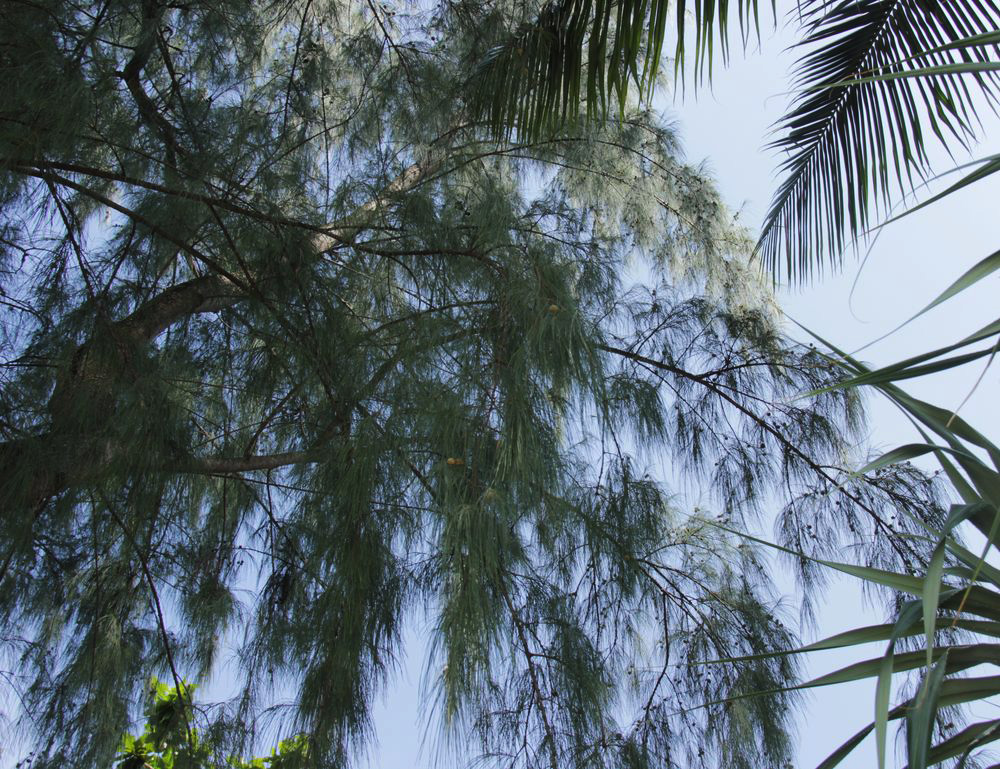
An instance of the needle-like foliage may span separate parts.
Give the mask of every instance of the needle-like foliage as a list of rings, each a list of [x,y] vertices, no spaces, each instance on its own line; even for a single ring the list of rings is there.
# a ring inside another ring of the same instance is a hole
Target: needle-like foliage
[[[488,116],[492,133],[499,138],[510,138],[514,133],[526,140],[549,134],[578,116],[581,105],[585,103],[588,118],[608,118],[608,101],[615,101],[619,115],[623,114],[632,82],[637,86],[640,96],[650,93],[656,77],[668,16],[667,0],[565,0],[544,5],[536,17],[523,21],[509,39],[500,38],[473,73],[472,108]]]
[[[487,51],[486,23],[511,9],[504,3],[449,3],[430,10],[325,0],[294,2],[41,2],[0,5],[0,192],[2,196],[0,455],[0,620],[4,669],[36,767],[107,767],[137,712],[151,674],[176,687],[227,670],[214,699],[191,714],[222,760],[303,733],[311,766],[342,766],[371,744],[371,706],[396,669],[406,627],[429,627],[428,692],[447,736],[506,766],[775,766],[788,757],[788,695],[732,700],[751,691],[778,691],[795,673],[784,659],[759,658],[704,671],[702,660],[772,652],[791,644],[759,556],[672,500],[668,481],[740,524],[772,491],[798,493],[812,483],[839,483],[836,468],[851,452],[861,413],[854,393],[834,391],[803,406],[793,396],[831,383],[826,360],[782,338],[766,291],[745,267],[749,246],[702,175],[681,161],[673,132],[631,105],[600,129],[570,126],[545,141],[497,144],[466,111],[465,70]],[[877,521],[881,510],[858,497],[858,514]]]

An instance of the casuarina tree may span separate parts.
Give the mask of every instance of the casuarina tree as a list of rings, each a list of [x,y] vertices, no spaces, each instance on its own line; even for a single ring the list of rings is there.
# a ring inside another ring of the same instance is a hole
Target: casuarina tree
[[[628,100],[600,126],[568,120],[548,137],[503,141],[478,114],[472,77],[500,40],[539,10],[503,2],[396,5],[330,0],[92,3],[39,0],[0,6],[0,218],[3,388],[0,392],[0,611],[4,672],[18,703],[7,711],[33,748],[35,766],[108,766],[156,674],[183,700],[189,681],[226,669],[215,700],[181,708],[187,735],[205,734],[219,762],[299,734],[301,761],[326,767],[347,763],[371,739],[371,705],[392,679],[406,627],[428,628],[428,693],[446,733],[505,766],[775,766],[788,757],[788,693],[740,699],[742,693],[779,690],[795,673],[787,658],[756,657],[706,669],[699,662],[771,652],[791,644],[757,553],[674,500],[666,481],[699,491],[701,506],[739,526],[774,492],[786,499],[781,536],[814,554],[835,550],[846,537],[870,540],[869,563],[911,567],[921,556],[888,518],[891,504],[935,511],[931,483],[905,466],[867,480],[840,475],[862,418],[856,394],[838,389],[808,402],[792,397],[833,381],[827,359],[782,337],[769,293],[745,262],[750,246],[701,172],[684,163],[672,128]]]

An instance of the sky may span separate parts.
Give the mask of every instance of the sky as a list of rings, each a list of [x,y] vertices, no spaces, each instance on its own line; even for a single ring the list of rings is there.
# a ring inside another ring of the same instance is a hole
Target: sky
[[[883,230],[861,267],[865,252],[846,254],[841,272],[822,275],[806,286],[779,290],[779,301],[786,314],[851,352],[895,328],[929,302],[973,264],[994,251],[1000,241],[1000,178],[970,187]],[[688,161],[705,165],[729,205],[751,229],[759,227],[780,177],[775,173],[782,157],[765,148],[774,122],[785,112],[790,71],[798,54],[790,48],[795,39],[791,31],[764,31],[760,47],[742,55],[737,51],[728,68],[716,68],[711,87],[680,94],[664,89],[653,104],[676,121]],[[874,364],[887,364],[955,341],[997,318],[997,280],[995,276],[860,353],[860,358]],[[433,726],[421,750],[419,683],[421,674],[420,643],[414,636],[409,660],[375,715],[379,741],[367,764],[373,769],[404,769],[434,765]],[[873,718],[874,681],[817,689],[804,699],[806,707],[799,715],[799,745],[795,767],[810,769]],[[804,633],[807,642],[855,627],[885,621],[884,615],[863,603],[858,585],[848,578],[832,581],[819,612],[818,626]],[[910,393],[946,408],[958,408],[982,371],[978,364],[906,384]],[[869,405],[869,443],[882,451],[919,439],[903,416],[889,404],[872,399]],[[989,370],[960,414],[989,437],[1000,438],[1000,412],[995,407],[998,370]],[[984,135],[996,138],[950,160],[945,152],[933,151],[936,172],[944,172],[959,162],[1000,152],[1000,122],[983,109]],[[861,650],[824,652],[806,659],[805,674],[813,677],[884,651],[877,643]],[[870,738],[840,765],[845,769],[869,769],[876,764],[874,743]],[[795,588],[790,576],[777,578],[790,593]],[[790,322],[785,330],[793,336],[805,337]],[[927,189],[940,189],[949,178]]]
[[[927,304],[971,266],[994,251],[1000,238],[1000,180],[995,177],[963,190],[884,229],[868,253],[846,254],[842,272],[819,277],[807,286],[779,291],[779,301],[787,315],[851,352],[892,330]],[[773,124],[785,111],[790,70],[798,54],[789,49],[795,38],[787,32],[765,33],[761,49],[735,56],[728,69],[716,71],[711,89],[663,96],[663,107],[677,118],[688,160],[705,162],[727,202],[748,226],[759,227],[780,177],[775,174],[782,157],[765,148]],[[883,365],[951,343],[997,318],[997,277],[992,277],[858,354],[864,361]],[[871,720],[874,712],[874,681],[815,690],[800,718],[800,742],[797,767],[813,768],[843,741]],[[832,583],[819,616],[819,626],[807,641],[886,618],[863,605],[857,585],[847,578]],[[944,408],[958,408],[984,369],[981,361],[961,369],[905,383],[906,391]],[[869,439],[873,447],[884,450],[920,439],[903,416],[885,401],[871,400],[869,404]],[[1000,410],[996,409],[997,370],[989,370],[960,414],[988,437],[1000,439]],[[935,171],[942,172],[970,159],[1000,152],[1000,121],[983,108],[983,135],[995,137],[966,153],[957,153],[953,161],[942,151],[935,151]],[[861,658],[857,653],[829,652],[807,659],[807,672],[817,676]],[[876,763],[872,739],[840,765],[846,769],[867,769]],[[951,176],[928,188],[939,190],[959,177]],[[882,653],[881,645],[868,646],[868,657]],[[791,323],[786,332],[805,338]]]

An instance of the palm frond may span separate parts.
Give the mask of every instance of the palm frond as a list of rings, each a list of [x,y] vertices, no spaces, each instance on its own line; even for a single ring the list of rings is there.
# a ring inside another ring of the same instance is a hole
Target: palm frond
[[[801,14],[807,31],[801,45],[810,50],[799,60],[795,83],[802,93],[778,125],[784,134],[770,145],[789,154],[781,167],[786,176],[773,198],[757,248],[771,274],[804,281],[826,261],[837,263],[850,239],[863,235],[897,186],[903,192],[928,169],[928,139],[932,135],[946,147],[963,146],[974,136],[978,93],[994,98],[997,79],[989,67],[967,66],[995,62],[998,49],[992,37],[1000,26],[1000,6],[991,0],[844,0],[835,3],[809,0]],[[900,77],[899,73],[917,72],[918,77]]]
[[[874,730],[878,734],[880,766],[884,765],[885,733],[888,721],[906,718],[908,768],[925,769],[957,757],[959,767],[983,755],[985,750],[1000,741],[1000,722],[992,720],[973,723],[953,734],[953,723],[944,724],[943,710],[959,704],[985,702],[1000,693],[1000,677],[964,678],[957,674],[983,660],[997,660],[998,616],[1000,573],[989,561],[1000,544],[1000,448],[954,414],[910,397],[894,383],[909,376],[916,358],[874,372],[848,354],[812,334],[835,354],[830,360],[853,375],[843,387],[875,386],[914,423],[926,443],[897,447],[858,471],[862,475],[933,452],[962,504],[953,505],[943,525],[919,524],[935,543],[934,552],[919,576],[908,573],[854,573],[869,583],[897,583],[902,590],[918,597],[900,605],[884,657],[858,663],[802,685],[808,687],[878,676],[876,720],[842,744],[818,768],[832,769],[856,748],[862,738]],[[923,665],[925,673],[916,694],[890,710],[889,706],[889,681],[894,674]],[[993,254],[970,269],[918,314],[922,313],[951,298],[996,270]],[[877,628],[857,628],[815,645],[822,649],[832,641],[840,646],[845,639],[859,645],[885,630]],[[913,632],[922,623],[925,639],[924,648],[900,654],[895,653],[894,642]],[[970,524],[986,542],[979,555],[966,549],[956,534]],[[997,333],[988,327],[953,346],[959,348]],[[931,446],[928,432],[936,435],[944,443]],[[983,449],[989,464],[973,451]],[[925,359],[941,354],[937,351],[918,357]],[[843,564],[826,564],[839,569]],[[966,632],[956,636],[956,628]]]
[[[520,140],[534,141],[578,118],[583,107],[588,122],[605,121],[611,104],[621,113],[627,102],[630,88],[635,85],[640,101],[651,98],[670,21],[670,10],[674,12],[676,33],[675,56],[677,74],[682,73],[686,54],[692,55],[697,76],[710,72],[717,42],[724,59],[728,54],[728,30],[731,15],[730,0],[697,1],[689,8],[686,0],[676,0],[671,10],[669,0],[551,0],[530,22],[524,23],[490,50],[474,69],[469,82],[470,112],[478,119],[485,120],[494,139],[507,140],[516,134]],[[756,29],[758,18],[757,0],[739,0],[736,14],[744,40],[751,26]],[[685,24],[689,10],[693,13],[694,50],[687,51]]]

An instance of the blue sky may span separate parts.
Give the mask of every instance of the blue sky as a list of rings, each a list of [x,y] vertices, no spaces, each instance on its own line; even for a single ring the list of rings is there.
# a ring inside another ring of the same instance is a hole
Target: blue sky
[[[861,268],[861,259],[847,253],[841,274],[826,274],[804,288],[780,291],[780,303],[788,315],[851,352],[888,332],[923,307],[975,262],[992,253],[1000,242],[1000,179],[994,178],[964,190],[884,229]],[[787,49],[795,39],[788,32],[765,33],[761,50],[735,56],[728,69],[716,71],[712,89],[660,97],[663,107],[676,116],[689,160],[705,160],[725,198],[749,227],[759,225],[779,180],[775,173],[781,157],[764,149],[772,124],[782,115],[787,103],[788,74],[798,54]],[[872,363],[885,364],[948,344],[997,318],[997,277],[993,277],[860,353],[860,357]],[[874,682],[820,689],[808,698],[809,708],[800,715],[799,768],[815,767],[837,746],[873,717]],[[819,617],[821,637],[884,618],[863,606],[857,586],[845,579],[832,583]],[[908,392],[943,407],[958,408],[983,370],[982,362],[958,370],[906,383]],[[869,408],[870,443],[881,450],[919,440],[907,421],[892,406],[872,398]],[[995,367],[988,372],[960,414],[993,440],[1000,436],[1000,411],[996,407],[998,371]],[[970,153],[957,153],[954,160],[937,150],[935,170],[943,173],[959,162],[1000,152],[998,120],[986,108],[981,111],[985,135],[993,136]],[[857,654],[829,653],[809,659],[808,669],[816,675],[858,659]],[[875,749],[871,740],[841,765],[845,769],[867,769],[875,764]],[[872,656],[882,651],[877,644],[869,649]],[[936,190],[956,176],[930,187]]]
[[[780,291],[781,306],[792,318],[852,351],[887,333],[926,304],[970,266],[996,249],[1000,238],[1000,178],[971,187],[884,230],[861,270],[860,255],[846,254],[842,273],[821,275],[809,286]],[[711,88],[691,89],[683,96],[663,88],[654,105],[676,120],[688,160],[705,164],[729,205],[751,229],[759,226],[779,179],[775,173],[781,157],[765,148],[772,124],[782,115],[788,100],[788,75],[796,57],[789,32],[764,31],[761,49],[735,55],[727,69],[717,68]],[[418,689],[422,671],[421,644],[415,637],[407,667],[400,671],[399,685],[388,692],[377,714],[379,745],[371,752],[369,767],[383,769],[432,766],[436,755],[432,725],[422,751]],[[997,278],[992,278],[866,350],[860,356],[871,363],[884,364],[949,343],[997,318]],[[818,690],[805,699],[807,707],[799,716],[800,743],[796,767],[811,769],[873,716],[874,683],[863,682]],[[857,586],[848,580],[833,581],[822,604],[816,638],[864,624],[884,621],[884,616],[864,604]],[[909,392],[944,407],[955,408],[964,400],[982,370],[975,366],[907,384]],[[874,399],[870,402],[870,444],[882,450],[917,439],[907,421],[891,407]],[[988,436],[1000,436],[1000,412],[995,408],[997,370],[990,370],[960,413]],[[807,672],[817,676],[861,658],[857,651],[816,654],[807,663]],[[936,170],[942,172],[971,158],[1000,152],[999,138],[951,161],[945,152],[937,152]],[[846,769],[868,769],[876,763],[871,739],[840,765]],[[998,126],[983,109],[984,135]],[[866,656],[881,654],[881,645],[872,645]],[[790,592],[795,588],[790,578],[781,580]]]

